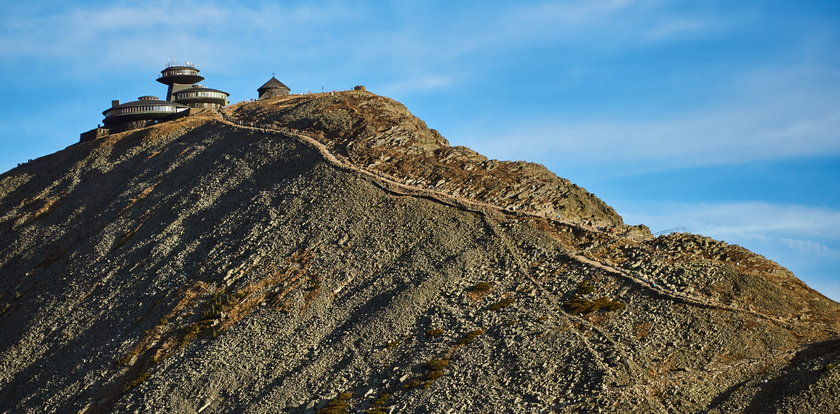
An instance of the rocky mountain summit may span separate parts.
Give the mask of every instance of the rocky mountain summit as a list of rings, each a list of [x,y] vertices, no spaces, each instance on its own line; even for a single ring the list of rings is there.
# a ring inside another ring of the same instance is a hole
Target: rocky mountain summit
[[[396,102],[362,90],[275,98],[241,104],[71,146],[0,174],[0,412],[334,413],[601,412],[732,412],[827,413],[840,411],[840,305],[810,289],[785,268],[743,248],[689,233],[653,237],[644,226],[629,226],[602,200],[534,163],[492,161],[464,147],[455,147]]]

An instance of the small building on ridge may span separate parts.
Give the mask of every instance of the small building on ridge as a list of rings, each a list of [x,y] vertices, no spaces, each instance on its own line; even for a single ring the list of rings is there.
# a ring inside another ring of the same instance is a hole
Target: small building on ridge
[[[258,89],[258,99],[264,99],[277,96],[288,96],[290,92],[290,88],[281,82],[273,76],[269,80]]]

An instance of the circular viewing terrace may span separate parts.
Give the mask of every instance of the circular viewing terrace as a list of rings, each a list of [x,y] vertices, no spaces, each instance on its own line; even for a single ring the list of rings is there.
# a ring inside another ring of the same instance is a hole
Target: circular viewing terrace
[[[141,120],[161,120],[166,119],[175,114],[187,110],[188,107],[179,103],[160,100],[154,96],[143,96],[134,101],[115,106],[103,111],[105,125],[108,125]]]
[[[197,84],[187,89],[183,89],[173,93],[174,101],[184,104],[191,107],[210,107],[219,108],[227,105],[229,93],[215,89],[208,88]]]
[[[191,66],[169,66],[161,71],[161,75],[157,80],[158,82],[169,85],[176,83],[181,84],[194,84],[204,80],[204,77],[199,74],[200,71],[196,68]]]

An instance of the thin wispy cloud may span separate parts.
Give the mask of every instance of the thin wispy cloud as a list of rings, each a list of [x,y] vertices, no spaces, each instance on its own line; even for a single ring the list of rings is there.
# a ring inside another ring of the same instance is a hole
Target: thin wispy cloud
[[[534,5],[521,5],[510,14],[510,21],[517,24],[528,23],[531,27],[547,25],[562,24],[580,26],[589,25],[595,22],[600,22],[606,19],[613,18],[618,14],[634,7],[654,4],[654,1],[634,0],[608,0],[599,2],[587,1],[555,2],[545,2]]]
[[[840,301],[840,282],[835,280],[827,279],[816,279],[818,280],[808,281],[809,286],[835,301]]]
[[[706,20],[682,18],[674,18],[674,19],[663,21],[647,30],[645,33],[648,38],[654,40],[660,40],[673,38],[677,36],[683,36],[691,34],[707,34],[714,29],[718,29],[718,25]]]
[[[810,240],[783,238],[768,238],[768,241],[778,243],[788,247],[793,250],[803,254],[819,256],[836,260],[840,260],[840,250],[838,249],[832,248],[824,244]]]
[[[671,6],[673,2],[654,0],[615,0],[603,1],[546,2],[534,5],[520,5],[501,16],[498,25],[501,29],[494,32],[514,41],[532,42],[536,39],[550,39],[563,42],[581,42],[580,46],[592,49],[603,49],[646,47],[648,43],[680,39],[688,35],[717,36],[727,29],[750,20],[752,16],[749,11],[734,7],[726,14],[704,14],[675,11]]]
[[[377,90],[386,95],[401,95],[421,92],[427,92],[447,87],[453,84],[454,80],[453,76],[441,75],[427,75],[385,84],[378,87]]]
[[[665,228],[679,226],[685,227],[691,232],[713,233],[719,236],[756,237],[776,237],[802,239],[819,239],[840,241],[840,210],[825,208],[817,208],[799,205],[789,205],[760,202],[692,203],[670,202],[651,202],[649,203],[634,203],[622,207],[630,219]]]
[[[71,69],[81,73],[117,65],[141,65],[151,60],[157,63],[162,55],[182,59],[188,50],[192,60],[209,62],[217,67],[229,66],[265,53],[339,59],[346,63],[376,62],[385,70],[413,72],[412,77],[433,76],[440,65],[458,65],[462,59],[495,54],[545,42],[592,50],[617,47],[634,47],[690,32],[713,33],[712,25],[705,17],[687,16],[668,10],[668,2],[645,0],[588,1],[497,4],[487,8],[456,8],[443,24],[433,26],[419,25],[412,20],[412,13],[405,12],[399,25],[379,20],[375,8],[360,6],[352,7],[336,2],[282,4],[259,2],[244,4],[216,1],[159,1],[95,4],[69,10],[18,6],[14,13],[0,18],[0,56],[12,59],[67,59]],[[407,10],[425,11],[429,6],[406,3]],[[482,21],[480,25],[463,23],[469,21]],[[344,31],[340,36],[332,35],[336,30]],[[219,63],[219,56],[229,63]]]
[[[707,103],[703,108],[665,114],[660,118],[644,115],[630,117],[576,120],[560,119],[547,123],[543,120],[533,120],[527,128],[518,127],[513,130],[501,130],[495,125],[488,125],[486,131],[476,130],[468,132],[478,144],[493,155],[506,154],[516,159],[536,159],[542,161],[559,157],[570,167],[589,165],[609,165],[614,173],[643,170],[651,171],[817,155],[840,154],[840,86],[840,70],[806,68],[799,70],[786,70],[774,75],[763,72],[741,82],[724,100]]]
[[[808,274],[808,283],[835,300],[840,300],[840,275],[836,269],[840,268],[840,210],[828,208],[816,208],[808,206],[759,202],[692,203],[678,202],[648,202],[626,201],[617,203],[617,208],[628,223],[641,223],[649,225],[653,231],[677,227],[682,227],[687,231],[740,245],[774,260],[796,272]]]
[[[138,3],[95,5],[69,12],[58,10],[46,14],[36,8],[3,18],[0,33],[0,55],[7,58],[56,59],[70,59],[77,70],[84,71],[112,65],[158,64],[162,53],[175,57],[177,51],[189,51],[191,59],[212,62],[246,59],[258,52],[289,52],[295,45],[288,39],[298,39],[310,44],[321,41],[312,29],[353,19],[357,14],[353,9],[336,3],[283,7],[270,3],[245,6],[222,2],[167,1],[163,0]]]

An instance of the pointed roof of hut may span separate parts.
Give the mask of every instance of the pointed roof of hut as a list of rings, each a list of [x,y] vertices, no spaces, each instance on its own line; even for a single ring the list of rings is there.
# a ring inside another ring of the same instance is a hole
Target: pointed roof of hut
[[[261,93],[263,90],[270,89],[283,89],[290,90],[290,88],[281,82],[273,76],[257,90]]]

